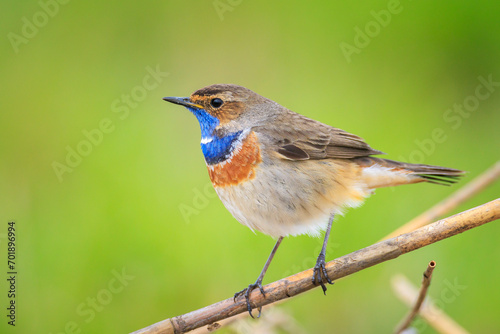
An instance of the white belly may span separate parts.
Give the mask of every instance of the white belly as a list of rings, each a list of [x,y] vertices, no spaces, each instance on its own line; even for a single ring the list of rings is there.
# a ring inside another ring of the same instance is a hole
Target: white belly
[[[317,236],[325,229],[332,214],[341,214],[345,208],[358,206],[370,192],[365,186],[359,183],[360,169],[348,162],[338,160],[324,160],[320,163],[311,161],[295,162],[282,161],[277,165],[267,165],[263,163],[257,167],[255,178],[239,184],[226,187],[215,187],[216,192],[226,207],[238,221],[252,229],[276,237],[292,235],[308,234],[312,236]]]

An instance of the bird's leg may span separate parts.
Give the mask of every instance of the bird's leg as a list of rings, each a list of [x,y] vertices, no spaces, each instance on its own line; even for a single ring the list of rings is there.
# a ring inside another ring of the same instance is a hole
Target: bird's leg
[[[331,215],[325,234],[325,236],[322,248],[317,260],[316,264],[314,268],[312,281],[314,285],[320,284],[325,295],[327,289],[324,283],[325,279],[329,284],[333,284],[333,283],[328,276],[325,266],[325,259],[326,249],[334,216],[334,214]]]
[[[258,278],[255,283],[251,284],[246,288],[234,294],[234,301],[236,301],[236,298],[244,294],[246,299],[247,309],[251,317],[254,318],[252,314],[252,309],[249,298],[250,294],[254,289],[258,288],[265,298],[265,293],[262,285],[262,281],[271,262],[279,246],[283,239],[283,237],[279,237],[261,272]],[[258,317],[260,317],[261,313],[262,307],[258,307],[259,312]]]

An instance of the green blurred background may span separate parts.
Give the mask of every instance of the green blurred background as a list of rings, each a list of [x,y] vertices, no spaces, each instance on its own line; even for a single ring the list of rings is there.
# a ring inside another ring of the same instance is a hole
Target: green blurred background
[[[6,232],[8,220],[17,221],[18,314],[15,330],[6,324],[7,288],[3,278],[0,293],[2,319],[0,329],[20,333],[123,333],[224,300],[256,279],[274,243],[270,237],[250,232],[227,212],[211,188],[199,145],[200,134],[196,119],[185,110],[161,101],[162,96],[187,96],[200,87],[216,83],[241,84],[299,113],[362,136],[375,148],[389,153],[388,158],[454,167],[470,171],[461,184],[449,188],[425,184],[380,190],[361,207],[336,220],[327,256],[328,260],[371,244],[458,189],[500,159],[500,87],[480,88],[483,98],[474,98],[480,78],[500,82],[500,3],[483,0],[474,2],[440,1],[365,1],[352,3],[291,1],[127,1],[94,2],[42,0],[1,3],[1,53],[0,230],[2,277],[6,277]],[[473,333],[499,333],[499,223],[493,223],[355,274],[330,288],[326,297],[317,289],[278,306],[309,333],[389,333],[408,310],[393,294],[390,282],[395,273],[405,273],[417,286],[429,260],[438,262],[429,293],[460,324]],[[265,284],[313,265],[321,240],[303,236],[285,239],[265,279]],[[459,212],[498,197],[500,188],[498,182],[453,211]],[[470,111],[461,114],[449,109],[466,102]],[[419,324],[420,333],[435,333],[430,327]],[[436,128],[443,132],[437,141],[432,135]],[[67,152],[80,152],[80,159]]]

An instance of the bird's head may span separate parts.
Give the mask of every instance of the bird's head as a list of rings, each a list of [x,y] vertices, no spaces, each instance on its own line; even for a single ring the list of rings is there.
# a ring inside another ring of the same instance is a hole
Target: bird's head
[[[215,84],[195,91],[190,97],[168,97],[162,98],[166,101],[184,106],[196,116],[200,124],[202,132],[202,136],[211,136],[213,131],[222,135],[233,132],[242,131],[260,125],[269,120],[275,113],[277,104],[269,99],[265,98],[246,88],[241,86],[230,84]]]
[[[199,122],[201,130],[201,143],[203,152],[207,161],[223,161],[221,156],[227,155],[227,151],[234,147],[235,142],[242,139],[253,127],[261,125],[272,120],[282,107],[273,101],[263,97],[248,89],[241,86],[229,84],[216,84],[197,90],[189,97],[168,97],[162,98],[166,101],[184,106],[196,116]]]

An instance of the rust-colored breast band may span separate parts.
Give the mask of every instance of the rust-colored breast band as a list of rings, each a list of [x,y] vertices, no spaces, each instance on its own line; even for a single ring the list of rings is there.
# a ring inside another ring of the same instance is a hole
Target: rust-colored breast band
[[[255,133],[251,132],[242,142],[240,147],[235,149],[231,157],[225,161],[215,165],[211,165],[207,166],[209,175],[214,187],[226,187],[240,184],[255,177],[255,171],[257,166],[262,160],[257,137]]]

